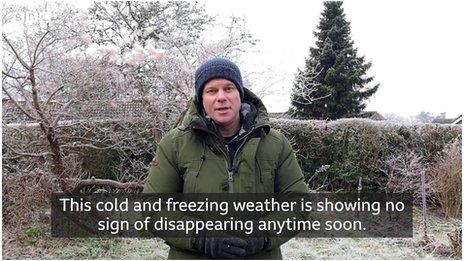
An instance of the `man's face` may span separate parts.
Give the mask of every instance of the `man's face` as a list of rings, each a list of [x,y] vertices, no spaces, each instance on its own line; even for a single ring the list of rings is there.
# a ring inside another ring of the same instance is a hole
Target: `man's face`
[[[241,106],[240,94],[234,83],[226,79],[218,78],[208,81],[204,88],[202,96],[203,98],[203,106],[207,114],[219,125],[223,127],[235,126],[235,124],[240,124],[240,118],[239,114]]]

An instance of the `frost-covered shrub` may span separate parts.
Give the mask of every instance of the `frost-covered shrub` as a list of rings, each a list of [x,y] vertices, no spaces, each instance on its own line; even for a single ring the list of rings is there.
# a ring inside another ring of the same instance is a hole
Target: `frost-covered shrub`
[[[147,174],[148,164],[153,158],[157,143],[161,138],[164,132],[168,130],[169,126],[166,122],[162,123],[154,121],[132,119],[128,120],[109,121],[105,120],[74,122],[64,122],[56,129],[64,158],[65,170],[67,175],[74,178],[78,177],[87,178],[91,177],[100,178],[107,178],[122,181],[132,181],[141,179]],[[43,135],[38,124],[19,124],[17,125],[4,125],[3,132],[3,156],[4,176],[16,176],[27,170],[40,169],[47,172],[49,168],[48,164],[51,160],[50,149],[46,139]]]
[[[420,163],[424,166],[436,162],[440,154],[447,144],[457,137],[461,137],[461,126],[431,124],[403,125],[387,122],[362,119],[344,119],[333,121],[306,121],[280,119],[272,121],[272,125],[284,133],[290,138],[297,153],[298,158],[310,187],[317,188],[323,187],[331,191],[355,191],[358,187],[360,177],[363,190],[381,190],[385,189],[391,175],[402,175],[392,163],[391,158],[401,158],[405,155],[413,154],[420,158]],[[323,166],[330,166],[323,171],[319,170]]]
[[[462,168],[461,162],[462,158],[461,141],[457,139],[444,150],[443,154],[435,164],[430,168],[428,176],[432,183],[433,190],[445,216],[446,217],[458,217],[462,204],[461,199],[462,191],[461,184],[462,176],[461,178]]]
[[[321,188],[331,191],[356,191],[361,177],[363,191],[374,190],[378,191],[386,189],[388,184],[396,176],[402,175],[397,162],[410,154],[419,160],[418,165],[427,167],[439,160],[443,150],[449,143],[457,138],[461,141],[461,126],[429,124],[421,125],[404,125],[360,119],[343,119],[335,121],[305,121],[280,119],[271,121],[271,125],[285,134],[291,141],[307,181],[311,188]],[[80,168],[75,168],[75,172],[89,176],[103,177],[125,181],[142,179],[147,172],[148,164],[154,154],[157,142],[172,124],[166,123],[158,124],[153,120],[139,120],[122,121],[97,121],[68,124],[59,128],[64,153],[78,155]],[[29,140],[11,132],[18,131],[4,126],[3,135],[5,144],[15,139],[14,149],[18,150]],[[8,172],[18,162],[27,162],[30,166],[33,158],[24,156],[13,159],[4,159],[4,167]],[[41,136],[39,126],[22,128],[22,132],[37,138]],[[3,156],[15,155],[10,148],[4,146]],[[47,149],[46,144],[37,141],[34,146]]]

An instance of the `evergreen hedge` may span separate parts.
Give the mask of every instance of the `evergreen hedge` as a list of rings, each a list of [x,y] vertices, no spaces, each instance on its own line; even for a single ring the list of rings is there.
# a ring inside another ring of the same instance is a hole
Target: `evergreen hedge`
[[[333,121],[309,121],[273,119],[271,125],[286,135],[292,143],[306,180],[311,188],[317,188],[323,185],[325,190],[350,192],[357,190],[360,177],[364,190],[378,191],[384,189],[387,181],[387,173],[394,171],[387,161],[393,157],[412,153],[421,157],[421,163],[427,166],[436,162],[446,146],[457,139],[461,142],[461,125],[422,124],[414,125],[405,125],[361,119],[344,119]],[[85,122],[59,128],[62,144],[75,144],[82,141],[65,137],[70,136],[79,136],[100,140],[99,145],[108,149],[79,148],[79,147],[63,149],[64,156],[70,159],[77,159],[80,168],[73,175],[81,174],[103,178],[121,179],[125,181],[142,178],[148,169],[148,165],[154,154],[157,142],[168,127],[159,128],[154,121],[113,121]],[[3,133],[4,144],[13,140],[17,143],[26,142],[32,138],[41,140],[28,149],[29,153],[47,149],[47,144],[37,124],[10,126],[4,124]],[[46,160],[27,157],[13,159],[3,158],[4,174],[14,174],[15,168],[11,165],[21,168],[31,165],[32,160],[40,160],[42,165]],[[15,155],[9,148],[3,146],[3,156]],[[14,149],[19,150],[21,146],[19,145]],[[137,170],[131,172],[135,165]],[[115,144],[124,145],[111,147]]]
[[[410,125],[404,125],[381,121],[375,121],[363,119],[344,119],[333,121],[313,121],[285,120],[281,119],[272,121],[273,126],[283,132],[291,139],[298,158],[310,187],[317,188],[324,184],[329,191],[343,191],[348,192],[357,190],[360,177],[364,189],[377,191],[385,188],[389,171],[394,171],[394,166],[389,163],[389,159],[412,153],[421,158],[421,164],[425,167],[434,164],[438,159],[447,145],[457,139],[461,142],[461,125],[422,124]]]

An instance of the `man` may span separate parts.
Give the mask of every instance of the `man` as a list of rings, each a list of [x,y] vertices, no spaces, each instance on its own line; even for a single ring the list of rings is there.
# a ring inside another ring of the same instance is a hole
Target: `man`
[[[222,58],[215,58],[204,63],[197,70],[195,76],[195,99],[191,104],[180,126],[167,133],[158,146],[155,159],[153,160],[147,182],[144,188],[144,193],[266,193],[285,194],[293,192],[306,193],[308,190],[292,149],[287,139],[280,133],[270,127],[266,110],[260,99],[243,86],[240,70],[233,62]],[[284,243],[286,239],[269,238],[259,235],[243,238],[228,236],[218,236],[213,233],[204,233],[188,238],[166,238],[167,242],[170,246],[169,259],[243,258],[260,259],[281,259],[280,245]]]

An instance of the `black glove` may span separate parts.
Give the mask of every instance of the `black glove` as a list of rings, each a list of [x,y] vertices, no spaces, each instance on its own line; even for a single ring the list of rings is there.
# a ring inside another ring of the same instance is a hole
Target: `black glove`
[[[204,232],[206,233],[201,233],[195,237],[194,242],[194,248],[203,253],[207,254],[213,258],[228,259],[238,259],[243,258],[246,254],[245,248],[247,245],[247,241],[244,239],[229,236],[223,233],[214,232]]]
[[[245,250],[246,250],[246,254],[247,256],[255,254],[259,252],[260,252],[266,248],[268,243],[268,239],[265,236],[261,235],[257,235],[259,236],[254,236],[242,238],[246,240],[247,244]]]
[[[253,255],[264,250],[268,247],[269,243],[269,233],[266,231],[260,231],[259,228],[258,224],[258,220],[254,220],[252,233],[243,237],[242,238],[246,240],[247,244],[246,248],[245,248],[247,256],[252,255]]]

